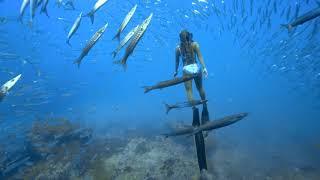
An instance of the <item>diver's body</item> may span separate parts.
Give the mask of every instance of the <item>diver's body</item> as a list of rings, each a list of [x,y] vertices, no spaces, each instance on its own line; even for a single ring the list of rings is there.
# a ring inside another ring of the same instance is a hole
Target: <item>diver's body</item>
[[[194,78],[196,86],[200,95],[201,99],[204,101],[206,100],[206,96],[202,83],[202,75],[203,73],[205,77],[209,76],[201,53],[200,48],[198,43],[192,40],[192,35],[189,31],[184,30],[180,32],[180,43],[181,44],[176,47],[176,62],[174,76],[178,75],[177,74],[180,60],[180,56],[181,57],[183,64],[183,72],[184,76],[190,75],[193,74],[198,74],[198,76]],[[185,82],[185,87],[187,95],[188,101],[191,102],[193,101],[192,84],[192,80]],[[201,124],[205,123],[209,120],[209,116],[206,103],[203,103],[203,109],[202,113]],[[197,57],[199,61],[202,67],[203,68],[199,68],[196,61]]]

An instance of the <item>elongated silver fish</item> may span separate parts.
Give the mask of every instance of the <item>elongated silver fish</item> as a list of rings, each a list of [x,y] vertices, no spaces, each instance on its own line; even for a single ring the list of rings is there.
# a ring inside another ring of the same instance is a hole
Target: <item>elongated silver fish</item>
[[[18,20],[22,22],[22,20],[25,10],[27,6],[30,2],[30,0],[23,0],[23,1],[20,8],[20,13],[18,19]]]
[[[146,86],[142,87],[144,88],[144,93],[147,93],[153,90],[157,89],[161,89],[169,87],[180,84],[187,81],[191,80],[197,76],[199,75],[197,74],[193,75],[186,75],[182,77],[175,78],[170,80],[162,81],[154,85],[150,86]]]
[[[105,31],[108,25],[108,23],[107,23],[95,33],[87,43],[85,47],[83,49],[80,55],[76,61],[73,62],[78,65],[79,68],[80,66],[81,62],[84,57],[88,54],[91,49],[97,42],[101,37]]]
[[[49,17],[47,9],[47,6],[49,2],[49,0],[44,0],[44,1],[42,5],[40,13],[45,13],[47,17]]]
[[[127,64],[126,63],[129,56],[133,53],[134,49],[137,45],[140,40],[143,36],[146,31],[147,28],[150,23],[151,19],[152,19],[153,13],[151,13],[149,17],[145,20],[143,22],[139,27],[137,31],[134,33],[133,38],[128,46],[127,45],[126,51],[124,56],[121,60],[113,62],[116,64],[121,64],[125,70],[127,66]]]
[[[12,79],[8,81],[4,84],[1,86],[0,91],[0,101],[2,100],[9,91],[16,83],[21,77],[21,74],[19,74],[19,75]]]
[[[139,26],[136,26],[135,28],[130,31],[120,43],[118,46],[112,53],[113,58],[115,58],[118,53],[122,48],[122,47],[126,45],[129,40],[131,39],[134,34],[138,29]]]
[[[320,7],[317,8],[312,10],[304,14],[297,18],[293,21],[287,24],[282,24],[281,26],[285,27],[289,30],[287,31],[293,30],[291,29],[299,25],[304,24],[304,23],[309,21],[320,16]]]
[[[167,115],[168,114],[170,110],[175,109],[183,108],[188,107],[192,107],[203,104],[207,103],[207,100],[194,100],[190,102],[177,103],[173,105],[170,105],[166,103],[164,103],[165,105]]]
[[[86,15],[84,16],[89,17],[90,17],[90,18],[93,25],[94,20],[94,16],[95,12],[99,10],[103,5],[107,3],[108,0],[98,0],[95,4],[91,11]]]
[[[180,128],[168,133],[162,134],[163,135],[166,137],[179,136],[183,135],[187,135],[187,137],[194,135],[202,131],[210,131],[224,127],[228,126],[237,122],[243,119],[248,116],[248,113],[240,113],[238,114],[231,115],[223,118],[211,121],[197,127],[190,126],[188,127]]]
[[[81,22],[82,16],[82,12],[81,12],[75,21],[73,25],[68,34],[66,42],[68,45],[71,45],[69,41],[70,41],[70,39],[75,33],[79,27]]]
[[[121,33],[125,28],[133,16],[136,10],[137,6],[137,3],[128,13],[121,24],[116,34],[113,39],[114,41],[114,39],[118,39],[119,42],[120,40],[120,35]]]

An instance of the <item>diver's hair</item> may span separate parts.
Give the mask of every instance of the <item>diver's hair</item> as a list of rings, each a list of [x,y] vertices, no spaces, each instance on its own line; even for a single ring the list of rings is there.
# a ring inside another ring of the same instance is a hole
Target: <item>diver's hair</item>
[[[193,43],[192,37],[192,33],[191,33],[186,30],[182,30],[184,31],[181,31],[179,35],[180,37],[180,51],[182,56],[186,58],[190,58],[189,57],[193,58],[194,54],[192,46],[192,41]]]

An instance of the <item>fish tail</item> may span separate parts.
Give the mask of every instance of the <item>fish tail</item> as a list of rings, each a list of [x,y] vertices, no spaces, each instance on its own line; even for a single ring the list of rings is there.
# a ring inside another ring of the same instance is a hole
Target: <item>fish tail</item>
[[[17,20],[18,21],[22,24],[23,24],[23,16],[21,15],[20,14]]]
[[[76,60],[75,59],[74,64],[77,64],[78,68],[80,68],[81,60],[80,58]]]
[[[71,48],[70,39],[67,39],[66,42]]]
[[[75,10],[75,7],[73,2],[71,1],[69,1],[68,5],[70,5],[71,9],[74,10]]]
[[[127,69],[127,65],[123,60],[119,60],[117,61],[112,62],[115,64],[122,65],[122,66],[125,72]]]
[[[165,137],[166,138],[170,137],[169,136],[168,134],[160,134],[160,135]]]
[[[45,14],[48,18],[49,16],[47,9],[48,8],[44,8],[42,9],[41,9],[40,13],[45,13]]]
[[[83,17],[89,17],[91,21],[92,25],[94,22],[94,12],[89,12],[88,14]]]
[[[113,37],[112,41],[113,40],[118,39],[116,40],[120,41],[120,33],[119,32]]]
[[[289,24],[281,24],[281,26],[288,29],[288,32],[292,32],[291,31],[293,27]]]
[[[144,88],[144,93],[147,93],[152,90],[151,87],[152,86],[144,86],[141,88]]]
[[[117,54],[117,51],[114,51],[111,53],[113,58],[115,58]]]
[[[164,103],[166,110],[166,114],[168,114],[171,109],[172,109],[169,104],[165,103]]]

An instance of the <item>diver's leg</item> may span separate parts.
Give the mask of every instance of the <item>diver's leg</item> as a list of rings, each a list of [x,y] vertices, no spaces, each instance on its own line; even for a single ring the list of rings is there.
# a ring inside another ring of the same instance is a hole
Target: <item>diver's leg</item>
[[[192,88],[192,80],[188,80],[190,81],[187,81],[183,84],[185,84],[186,94],[187,92],[187,97],[189,102],[193,101]]]
[[[194,78],[195,82],[197,88],[199,93],[202,100],[206,100],[206,96],[202,83],[202,74],[200,73],[199,75]]]
[[[206,100],[206,97],[202,83],[202,75],[200,75],[195,78],[195,83],[200,94],[202,100]],[[203,103],[203,108],[201,118],[201,124],[204,124],[208,122],[209,120],[209,113],[207,108],[207,104],[205,103]],[[206,133],[205,136],[207,135]]]

